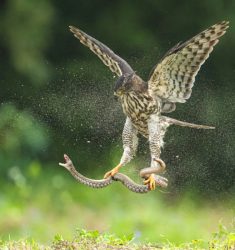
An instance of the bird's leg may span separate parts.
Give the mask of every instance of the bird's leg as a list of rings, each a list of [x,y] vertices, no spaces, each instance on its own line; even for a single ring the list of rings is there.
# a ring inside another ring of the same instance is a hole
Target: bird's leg
[[[105,179],[111,176],[114,176],[117,172],[118,174],[119,170],[122,166],[122,165],[120,162],[118,165],[111,170],[105,173],[104,177]]]
[[[158,174],[159,173],[163,172],[165,168],[165,163],[160,159],[161,147],[163,144],[163,138],[166,131],[166,127],[161,126],[160,120],[158,115],[156,114],[155,114],[150,116],[150,118],[148,122],[149,138],[149,143],[151,155],[151,167],[160,169],[158,170]],[[155,174],[150,174],[146,179],[143,184],[148,184],[150,190],[154,190],[156,187],[156,185],[163,181],[167,181],[166,179],[160,176],[156,176]]]
[[[120,168],[130,162],[131,160],[135,155],[138,144],[137,130],[133,127],[131,120],[127,117],[124,127],[122,135],[123,147],[124,151],[119,164],[111,170],[107,172],[104,176],[104,178],[108,178],[109,176],[113,176],[118,172]]]

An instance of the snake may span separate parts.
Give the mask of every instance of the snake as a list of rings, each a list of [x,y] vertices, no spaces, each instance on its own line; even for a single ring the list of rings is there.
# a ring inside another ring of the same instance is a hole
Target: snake
[[[105,179],[101,179],[99,180],[95,179],[91,179],[83,175],[77,171],[73,164],[72,160],[65,154],[64,155],[65,163],[60,163],[58,164],[68,170],[75,179],[82,184],[83,184],[92,188],[104,188],[116,181],[118,181],[131,191],[133,192],[142,194],[151,191],[148,185],[143,185],[139,184],[134,181],[129,177],[126,175],[122,173],[117,173],[113,176],[111,176]],[[158,167],[149,167],[147,168],[143,168],[140,172],[140,177],[145,178],[146,178],[151,174],[155,174],[163,171]],[[163,177],[158,175],[154,175],[154,176],[157,186],[163,187],[167,187],[168,182],[166,178]]]
[[[135,182],[131,178],[124,174],[118,172],[113,176],[111,176],[105,179],[95,180],[97,179],[91,179],[83,175],[77,171],[72,162],[70,158],[65,154],[64,155],[65,163],[59,163],[59,165],[67,169],[76,180],[81,183],[90,187],[95,188],[104,188],[116,181],[118,181],[131,191],[137,193],[146,193],[152,190],[147,185],[142,185]],[[155,180],[156,186],[159,186],[165,188],[168,186],[168,179],[156,174],[163,172],[165,168],[165,163],[159,159],[154,159],[158,164],[153,167],[143,168],[139,174],[141,178],[147,179],[151,175],[153,175]],[[177,120],[166,116],[161,116],[161,123],[164,123],[168,125],[175,125],[199,129],[213,129],[216,127],[195,124]]]

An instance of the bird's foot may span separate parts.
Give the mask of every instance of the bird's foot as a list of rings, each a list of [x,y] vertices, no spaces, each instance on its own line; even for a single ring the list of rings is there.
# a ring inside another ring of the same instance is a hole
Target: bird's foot
[[[106,179],[111,176],[112,177],[117,173],[118,173],[119,170],[122,166],[123,165],[119,164],[111,170],[107,172],[104,176],[104,179]]]
[[[149,185],[148,186],[150,190],[155,190],[156,186],[155,175],[153,174],[151,174],[144,182],[145,185]]]
[[[152,174],[144,181],[144,183],[146,186],[147,184],[150,190],[155,190],[156,186],[161,186],[159,187],[166,188],[168,185],[168,180],[164,177],[158,175]]]

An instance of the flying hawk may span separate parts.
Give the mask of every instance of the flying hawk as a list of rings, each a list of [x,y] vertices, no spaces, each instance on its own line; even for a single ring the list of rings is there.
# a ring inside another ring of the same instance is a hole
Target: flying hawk
[[[134,157],[138,143],[138,133],[146,137],[149,141],[151,156],[151,167],[165,169],[165,164],[160,158],[161,148],[163,144],[163,138],[169,123],[163,119],[162,113],[168,113],[174,111],[176,107],[176,103],[183,103],[190,98],[196,76],[201,66],[209,56],[212,51],[214,46],[218,43],[220,37],[225,34],[228,25],[228,21],[223,21],[210,27],[187,41],[183,43],[179,43],[168,51],[153,69],[147,82],[137,75],[130,65],[105,45],[76,27],[70,26],[70,29],[79,40],[100,58],[103,63],[114,73],[119,77],[115,84],[114,93],[119,98],[124,112],[127,117],[124,127],[122,137],[124,150],[119,164],[110,171],[105,174],[105,178],[115,175],[121,167],[127,164]],[[150,174],[144,183],[148,185],[151,190],[155,188],[155,182],[154,175]]]

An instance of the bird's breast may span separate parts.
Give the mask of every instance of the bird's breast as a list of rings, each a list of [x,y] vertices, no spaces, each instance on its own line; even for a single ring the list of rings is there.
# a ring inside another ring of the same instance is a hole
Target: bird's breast
[[[146,137],[148,137],[148,120],[151,114],[157,113],[161,110],[158,104],[152,97],[145,93],[145,94],[128,93],[120,97],[123,110],[123,111],[131,120],[133,124],[140,133]]]

